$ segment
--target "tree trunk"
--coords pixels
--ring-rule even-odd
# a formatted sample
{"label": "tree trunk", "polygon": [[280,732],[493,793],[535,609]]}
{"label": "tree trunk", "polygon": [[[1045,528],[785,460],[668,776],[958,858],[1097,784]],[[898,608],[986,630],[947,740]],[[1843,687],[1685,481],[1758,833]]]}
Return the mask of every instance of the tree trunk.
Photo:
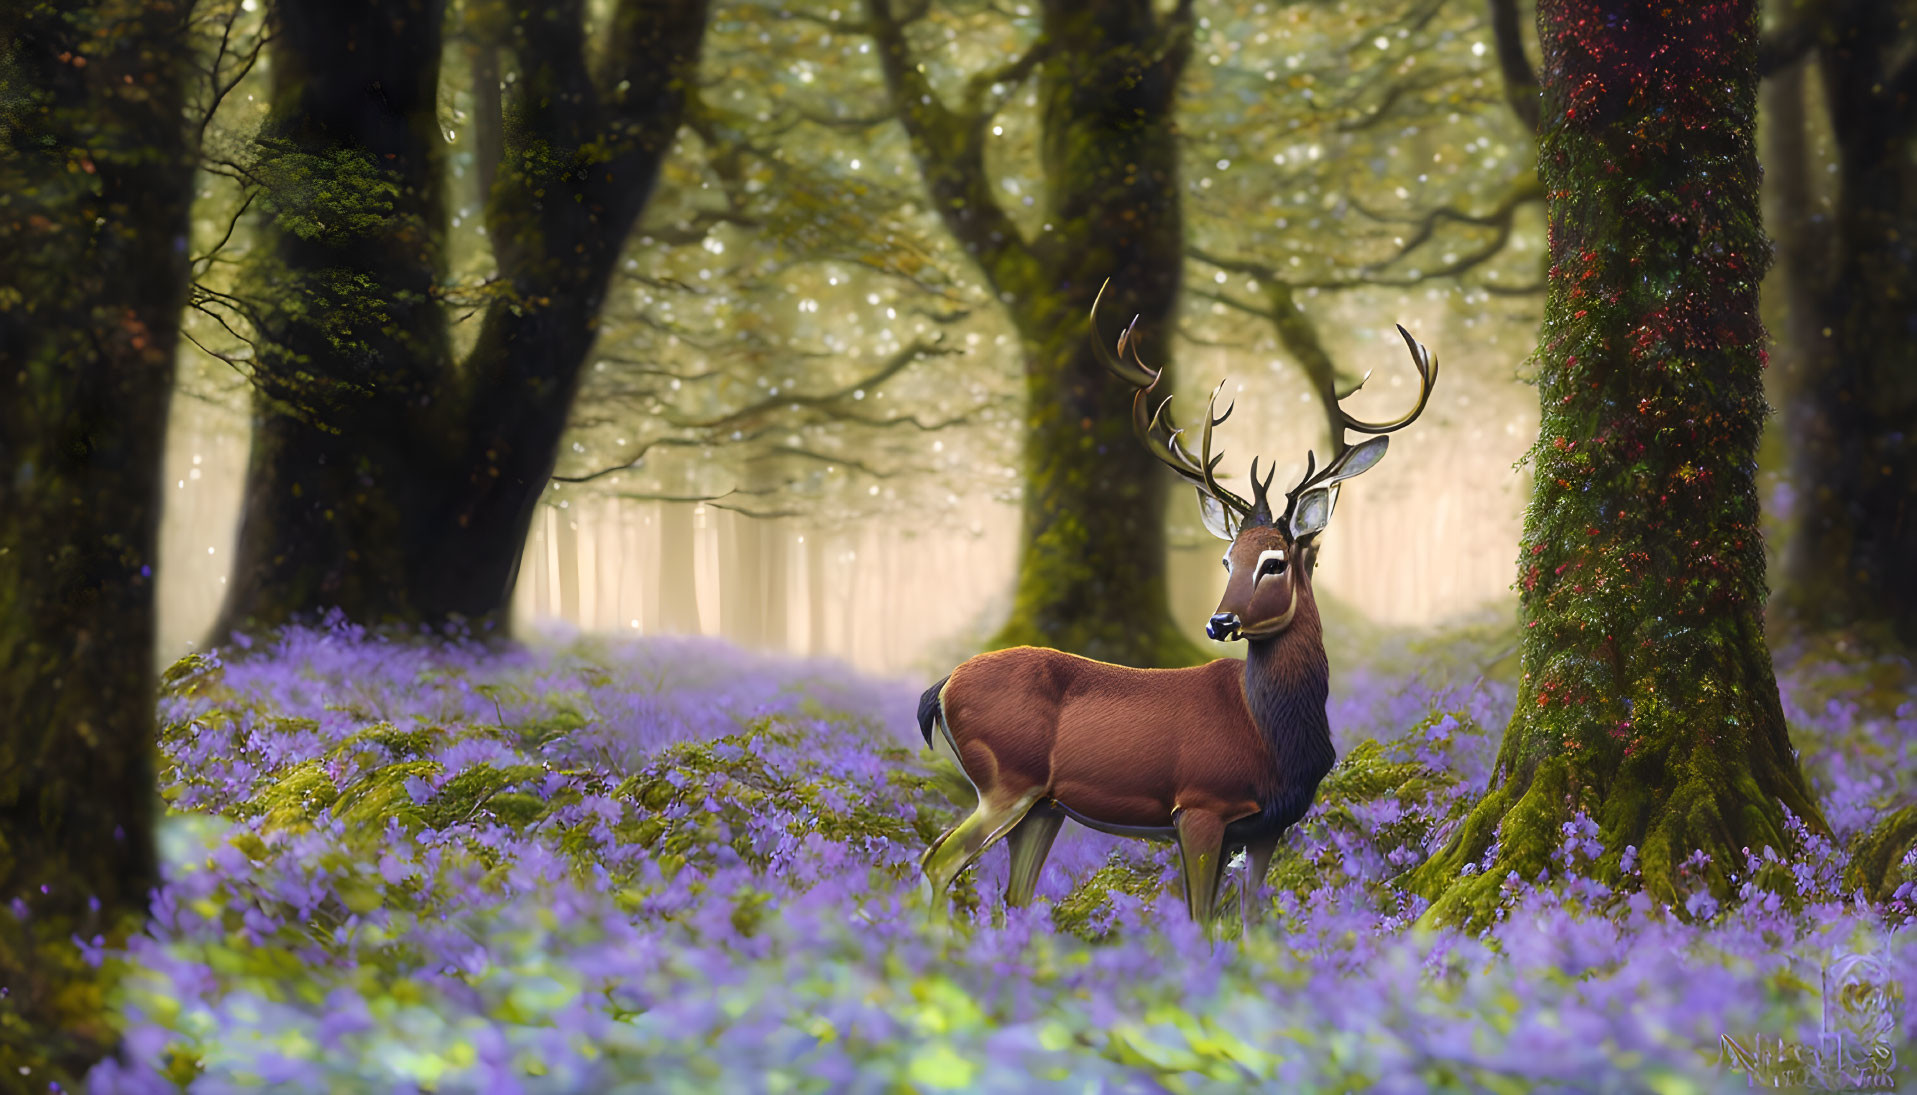
{"label": "tree trunk", "polygon": [[996,202],[983,167],[987,115],[946,108],[924,76],[888,0],[868,0],[868,12],[889,88],[938,212],[1005,304],[1022,339],[1026,385],[1022,533],[1013,610],[993,645],[1041,644],[1133,666],[1184,665],[1204,659],[1191,638],[1200,623],[1172,621],[1168,607],[1163,513],[1168,475],[1129,433],[1131,388],[1104,370],[1094,353],[1087,313],[1101,283],[1111,278],[1111,332],[1138,314],[1155,366],[1170,367],[1169,341],[1183,261],[1174,115],[1176,85],[1190,51],[1191,5],[1183,2],[1161,17],[1148,0],[1047,1],[1036,54],[1045,188],[1044,227],[1031,241]]}
{"label": "tree trunk", "polygon": [[1814,629],[1860,626],[1891,632],[1908,644],[1917,641],[1917,471],[1917,340],[1911,336],[1913,297],[1909,272],[1917,259],[1917,202],[1910,196],[1917,183],[1910,162],[1917,110],[1908,93],[1911,61],[1894,80],[1888,71],[1901,32],[1896,5],[1856,5],[1833,31],[1819,58],[1840,164],[1830,277],[1819,299],[1821,350],[1809,368],[1793,376],[1786,398],[1797,506],[1779,603],[1786,620]]}
{"label": "tree trunk", "polygon": [[179,322],[185,296],[194,153],[184,112],[186,86],[195,76],[186,1],[113,2],[83,4],[17,3],[0,12],[0,36],[12,52],[0,69],[0,338],[0,709],[0,979],[0,1073],[19,1088],[77,1090],[85,1071],[118,1040],[104,1001],[107,986],[70,940],[119,945],[141,922],[158,875],[154,842],[154,582],[162,485],[159,479]]}
{"label": "tree trunk", "polygon": [[256,369],[258,424],[236,569],[215,635],[240,627],[273,626],[338,607],[364,622],[505,621],[529,525],[550,475],[607,284],[677,130],[705,26],[706,0],[621,0],[589,66],[583,3],[507,4],[504,23],[476,22],[474,34],[498,34],[514,55],[515,91],[506,121],[488,116],[498,105],[479,101],[482,152],[500,157],[480,166],[490,185],[485,220],[500,274],[471,355],[457,370],[448,362],[445,318],[432,297],[439,270],[442,170],[435,117],[441,0],[412,0],[395,15],[385,6],[286,0],[274,60],[286,105],[260,146],[278,246],[263,314],[267,347]]}
{"label": "tree trunk", "polygon": [[709,510],[715,526],[723,532],[721,542],[721,633],[727,639],[742,646],[756,648],[763,645],[764,592],[761,523],[742,514],[717,508]]}
{"label": "tree trunk", "polygon": [[[1547,0],[1538,11],[1546,58],[1540,172],[1548,195],[1550,276],[1539,364],[1542,415],[1534,492],[1520,552],[1523,680],[1491,788],[1447,847],[1414,874],[1411,885],[1435,899],[1432,918],[1487,920],[1509,872],[1533,881],[1549,869],[1563,822],[1579,810],[1599,823],[1604,849],[1595,874],[1618,881],[1625,848],[1636,846],[1646,892],[1673,905],[1705,885],[1721,899],[1745,848],[1788,847],[1783,808],[1824,829],[1791,750],[1760,621],[1765,569],[1753,473],[1763,407],[1757,291],[1768,256],[1759,221],[1754,133],[1756,24],[1753,0],[1694,6],[1599,0]],[[1710,856],[1707,866],[1685,865],[1693,849]],[[1489,871],[1461,873],[1490,854]]]}
{"label": "tree trunk", "polygon": [[666,633],[699,634],[702,629],[696,581],[696,533],[692,504],[666,502],[659,505],[659,547],[656,576],[659,630]]}
{"label": "tree trunk", "polygon": [[828,609],[826,597],[827,581],[826,568],[830,541],[821,526],[813,526],[807,535],[804,547],[808,613],[808,637],[806,653],[814,657],[824,656],[827,649],[827,615]]}
{"label": "tree trunk", "polygon": [[[1091,302],[1091,293],[1071,291],[1090,282],[1089,274],[1074,287],[1066,278],[1046,298],[1077,323],[1050,322],[1049,336],[1027,337],[1023,517],[1012,615],[991,642],[996,647],[1025,644],[1059,648],[1101,660],[1136,666],[1186,665],[1204,660],[1169,613],[1164,524],[1167,472],[1130,433],[1131,390],[1102,367],[1088,344],[1082,319]],[[1168,322],[1146,329],[1170,330]],[[1038,317],[1023,316],[1036,328]]]}
{"label": "tree trunk", "polygon": [[254,430],[236,558],[218,634],[250,624],[280,622],[296,614],[335,608],[366,622],[417,617],[412,558],[443,463],[433,397],[450,380],[449,344],[434,285],[441,275],[444,226],[437,103],[443,0],[412,0],[391,6],[370,0],[283,0],[274,7],[272,115],[261,133],[257,168],[269,209],[248,293],[259,297]]}

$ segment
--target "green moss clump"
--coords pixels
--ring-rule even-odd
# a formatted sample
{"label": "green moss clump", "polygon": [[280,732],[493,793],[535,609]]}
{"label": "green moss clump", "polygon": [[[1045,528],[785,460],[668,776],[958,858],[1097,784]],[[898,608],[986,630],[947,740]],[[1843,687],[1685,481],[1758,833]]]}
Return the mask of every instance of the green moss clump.
{"label": "green moss clump", "polygon": [[333,806],[340,796],[338,789],[319,761],[308,761],[292,767],[271,784],[239,805],[240,816],[262,816],[264,830],[305,829],[322,812]]}
{"label": "green moss clump", "polygon": [[[439,829],[474,820],[483,810],[504,821],[510,822],[494,804],[506,790],[542,779],[545,770],[535,765],[510,765],[502,768],[482,763],[465,768],[441,786],[433,797],[420,805],[420,819],[427,827]],[[536,807],[528,818],[524,804],[510,805],[505,814],[533,820],[545,815],[544,803],[522,794],[521,799],[530,799]]]}
{"label": "green moss clump", "polygon": [[1114,942],[1120,937],[1111,923],[1111,899],[1113,894],[1122,893],[1142,901],[1151,901],[1165,889],[1164,878],[1169,852],[1162,849],[1156,858],[1142,858],[1135,852],[1114,852],[1103,867],[1052,908],[1051,915],[1055,928],[1090,942]]}
{"label": "green moss clump", "polygon": [[1881,819],[1874,827],[1857,835],[1851,843],[1849,868],[1846,873],[1846,883],[1863,889],[1874,901],[1887,900],[1905,882],[1917,881],[1917,869],[1906,863],[1913,848],[1917,848],[1917,804],[1898,810]]}

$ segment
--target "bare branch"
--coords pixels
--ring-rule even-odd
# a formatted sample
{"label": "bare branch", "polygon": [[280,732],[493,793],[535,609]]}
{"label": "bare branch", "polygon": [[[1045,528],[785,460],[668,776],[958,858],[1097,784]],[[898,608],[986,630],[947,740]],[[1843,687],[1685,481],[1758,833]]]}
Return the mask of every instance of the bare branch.
{"label": "bare branch", "polygon": [[1542,295],[1547,290],[1547,283],[1543,281],[1522,285],[1510,286],[1487,282],[1473,284],[1469,287],[1492,295],[1509,297]]}
{"label": "bare branch", "polygon": [[190,260],[189,267],[196,267],[203,262],[210,262],[225,246],[231,239],[239,222],[259,192],[250,192],[230,220],[220,240],[207,252]]}
{"label": "bare branch", "polygon": [[[1016,59],[1004,65],[975,73],[968,82],[965,96],[966,112],[982,119],[995,115],[1000,111],[1016,89],[1047,56],[1049,44],[1046,38],[1041,37]],[[1005,90],[988,107],[987,100],[995,86],[1001,87]]]}
{"label": "bare branch", "polygon": [[208,347],[183,326],[179,332],[204,353],[232,367],[238,371],[244,372],[242,367],[248,364],[250,360],[216,351]]}
{"label": "bare branch", "polygon": [[1340,122],[1337,127],[1341,132],[1360,132],[1391,118],[1395,106],[1406,96],[1453,84],[1457,74],[1434,70],[1420,75],[1416,80],[1408,79],[1393,80],[1375,106],[1364,113]]}
{"label": "bare branch", "polygon": [[702,243],[714,228],[721,224],[731,224],[748,228],[759,228],[763,225],[756,219],[734,210],[701,209],[696,211],[690,220],[676,225],[654,225],[641,227],[641,233],[670,246],[688,246]]}
{"label": "bare branch", "polygon": [[827,453],[791,445],[771,446],[768,452],[810,460],[833,466],[848,467],[874,479],[890,479],[902,473],[902,469],[883,470],[873,467],[857,458],[841,454]]}
{"label": "bare branch", "polygon": [[895,113],[905,130],[934,203],[947,228],[976,259],[995,286],[1006,280],[1001,266],[1013,253],[1022,254],[1027,245],[1020,231],[991,194],[984,163],[984,117],[952,111],[936,94],[907,42],[901,20],[892,13],[891,0],[866,0],[868,22]]}
{"label": "bare branch", "polygon": [[551,481],[561,483],[584,483],[638,468],[642,465],[646,454],[655,448],[680,447],[704,447],[711,443],[704,439],[663,437],[649,440],[640,445],[633,457],[625,463],[574,476],[556,475],[550,476]]}
{"label": "bare branch", "polygon": [[1535,133],[1539,127],[1541,108],[1540,101],[1541,87],[1538,78],[1527,57],[1516,0],[1490,0],[1490,13],[1498,60],[1503,77],[1506,98],[1514,113],[1530,133]]}
{"label": "bare branch", "polygon": [[220,38],[207,71],[209,88],[208,100],[200,112],[195,147],[203,146],[206,132],[220,105],[254,67],[271,38],[270,32],[263,32],[254,42],[251,49],[239,58],[230,78],[222,82],[220,70],[230,55],[231,35],[243,9],[242,5],[235,3],[227,11],[221,30]]}
{"label": "bare branch", "polygon": [[1366,266],[1367,271],[1375,271],[1403,259],[1432,238],[1440,221],[1498,229],[1500,244],[1509,235],[1516,210],[1523,205],[1544,201],[1544,195],[1541,183],[1534,172],[1527,172],[1516,179],[1492,210],[1483,214],[1472,214],[1446,206],[1434,209],[1417,219],[1396,218],[1372,212],[1353,199],[1352,206],[1365,216],[1383,222],[1398,221],[1415,224],[1417,228],[1401,247],[1397,255]]}
{"label": "bare branch", "polygon": [[813,395],[795,393],[770,396],[716,418],[704,420],[688,420],[665,416],[668,423],[676,428],[697,429],[722,429],[785,407],[823,407],[850,401],[859,390],[877,388],[922,357],[951,355],[962,352],[933,344],[943,337],[941,332],[932,343],[915,341],[894,354],[877,370],[871,374],[831,392]]}

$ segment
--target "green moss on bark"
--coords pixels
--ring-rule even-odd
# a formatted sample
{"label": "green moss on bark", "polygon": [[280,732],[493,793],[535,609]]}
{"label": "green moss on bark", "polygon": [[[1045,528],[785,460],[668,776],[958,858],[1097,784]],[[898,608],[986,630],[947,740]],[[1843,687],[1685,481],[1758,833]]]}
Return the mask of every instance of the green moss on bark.
{"label": "green moss on bark", "polygon": [[[1765,571],[1753,475],[1763,406],[1757,288],[1769,258],[1757,215],[1755,8],[1748,0],[1669,6],[1549,0],[1538,10],[1547,63],[1539,174],[1547,192],[1550,241],[1549,297],[1537,360],[1543,416],[1531,458],[1537,478],[1520,551],[1523,683],[1490,791],[1448,846],[1411,877],[1438,920],[1482,920],[1510,871],[1533,880],[1561,840],[1560,826],[1580,811],[1598,821],[1606,851],[1595,873],[1616,878],[1625,848],[1636,846],[1646,891],[1675,906],[1689,880],[1682,864],[1697,850],[1711,857],[1699,876],[1722,899],[1744,848],[1785,847],[1784,809],[1824,829],[1790,747],[1761,624]],[[1489,872],[1462,874],[1497,842]]]}
{"label": "green moss on bark", "polygon": [[[235,568],[215,634],[277,626],[338,608],[360,622],[503,621],[536,502],[546,488],[606,287],[680,124],[706,21],[707,0],[616,4],[597,47],[581,37],[580,10],[512,2],[479,23],[487,48],[514,54],[508,125],[484,113],[480,143],[503,158],[478,167],[492,181],[485,222],[498,269],[472,352],[456,362],[441,302],[445,209],[438,77],[446,4],[441,0],[286,0],[273,9],[280,28],[270,47],[274,108],[252,155],[267,217],[248,289],[260,352],[254,366],[256,426]],[[366,110],[367,88],[379,88],[383,110]]]}
{"label": "green moss on bark", "polygon": [[1192,45],[1188,10],[1162,16],[1148,0],[1098,5],[1045,4],[1037,67],[1046,229],[1030,240],[997,203],[984,166],[984,124],[946,104],[927,79],[890,0],[867,0],[866,7],[887,84],[936,209],[1004,304],[1020,335],[1025,369],[1023,532],[1013,610],[992,645],[1043,645],[1137,667],[1189,665],[1204,659],[1193,640],[1203,621],[1173,622],[1168,611],[1163,514],[1169,474],[1130,435],[1131,388],[1105,371],[1094,352],[1086,314],[1102,282],[1110,278],[1109,314],[1114,324],[1138,315],[1153,366],[1170,365],[1169,338],[1184,255],[1174,123],[1175,90]]}
{"label": "green moss on bark", "polygon": [[1917,845],[1917,806],[1907,806],[1880,820],[1876,826],[1856,836],[1851,843],[1849,867],[1845,879],[1847,885],[1861,888],[1875,901],[1887,900],[1900,885],[1917,879],[1917,872],[1905,865],[1905,859]]}
{"label": "green moss on bark", "polygon": [[184,113],[187,82],[198,79],[189,36],[190,4],[178,1],[50,3],[31,0],[0,8],[0,261],[0,713],[0,1075],[9,1089],[71,1089],[118,1038],[102,1000],[116,969],[92,964],[73,940],[113,946],[139,927],[157,872],[153,835],[153,580],[162,489],[158,480],[180,314],[186,290],[188,217],[195,153]]}

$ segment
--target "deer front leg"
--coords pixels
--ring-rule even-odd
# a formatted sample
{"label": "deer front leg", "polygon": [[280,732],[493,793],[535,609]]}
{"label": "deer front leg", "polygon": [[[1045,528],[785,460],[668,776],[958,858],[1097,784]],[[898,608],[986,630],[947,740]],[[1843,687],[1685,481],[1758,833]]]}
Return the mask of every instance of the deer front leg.
{"label": "deer front leg", "polygon": [[1010,855],[1010,867],[1006,897],[1008,907],[1021,907],[1031,902],[1041,870],[1064,819],[1062,813],[1048,806],[1034,807],[1011,831],[1006,839]]}
{"label": "deer front leg", "polygon": [[1179,809],[1173,817],[1181,854],[1183,877],[1190,916],[1210,934],[1212,913],[1222,872],[1224,821],[1219,815],[1199,810]]}
{"label": "deer front leg", "polygon": [[1254,913],[1263,907],[1261,899],[1271,860],[1282,833],[1275,834],[1250,842],[1246,845],[1247,859],[1247,873],[1240,893],[1241,919],[1247,930],[1255,921]]}

